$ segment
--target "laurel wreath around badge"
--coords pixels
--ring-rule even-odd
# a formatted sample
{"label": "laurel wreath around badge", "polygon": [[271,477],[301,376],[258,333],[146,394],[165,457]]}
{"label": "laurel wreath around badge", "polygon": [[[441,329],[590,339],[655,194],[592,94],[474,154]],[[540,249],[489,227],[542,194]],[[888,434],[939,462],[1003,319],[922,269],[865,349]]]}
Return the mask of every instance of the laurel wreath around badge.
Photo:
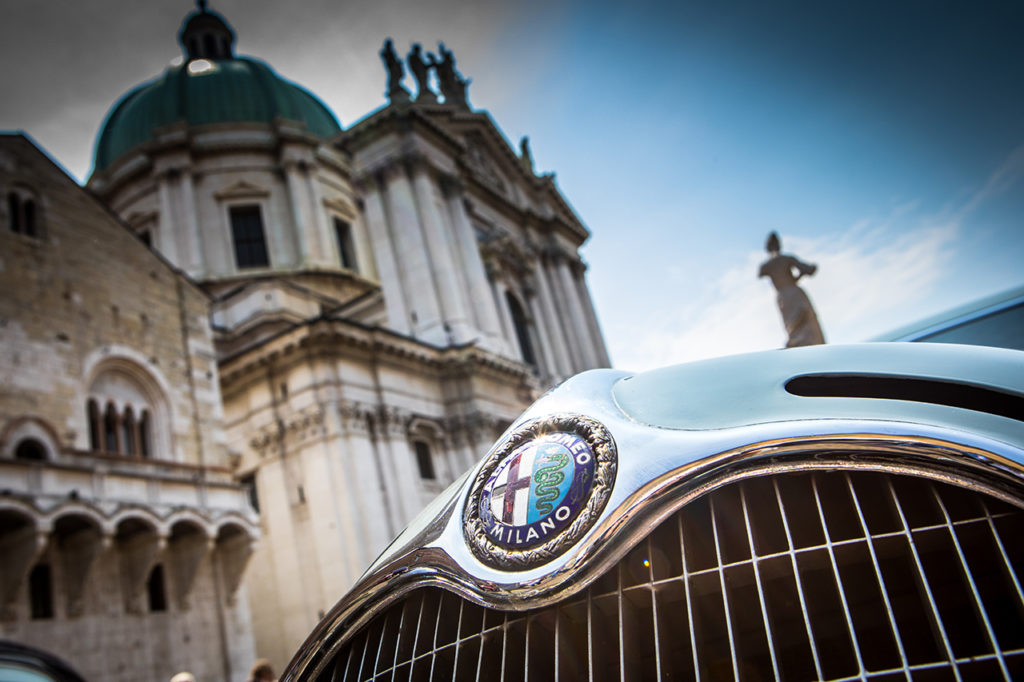
{"label": "laurel wreath around badge", "polygon": [[590,529],[606,505],[616,477],[617,455],[614,440],[602,424],[580,415],[553,415],[522,424],[488,456],[473,482],[464,510],[464,528],[469,546],[478,559],[496,568],[523,569],[543,564],[563,554]]}

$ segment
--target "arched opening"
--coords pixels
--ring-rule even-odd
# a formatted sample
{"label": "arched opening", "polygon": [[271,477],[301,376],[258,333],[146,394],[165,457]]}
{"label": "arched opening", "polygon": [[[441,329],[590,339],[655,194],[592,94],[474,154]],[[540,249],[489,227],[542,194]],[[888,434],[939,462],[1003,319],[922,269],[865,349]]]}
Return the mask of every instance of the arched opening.
{"label": "arched opening", "polygon": [[127,406],[122,421],[122,439],[123,449],[126,454],[133,456],[137,454],[136,442],[137,438],[136,420],[131,406]]}
{"label": "arched opening", "polygon": [[39,440],[32,438],[28,438],[21,441],[17,446],[15,450],[15,458],[18,459],[33,461],[45,461],[47,458],[45,446]]}
{"label": "arched opening", "polygon": [[148,608],[149,612],[163,612],[167,610],[167,598],[163,564],[156,564],[152,569],[147,580],[146,588],[147,592]]}
{"label": "arched opening", "polygon": [[87,406],[90,425],[90,442],[93,449],[110,454],[161,458],[171,451],[167,427],[169,420],[166,401],[160,386],[147,371],[132,362],[118,358],[105,361],[106,367],[98,372],[90,384]]}
{"label": "arched opening", "polygon": [[139,441],[139,453],[143,458],[147,458],[151,457],[151,422],[149,410],[143,410],[140,418],[138,431]]}
{"label": "arched opening", "polygon": [[13,232],[35,238],[38,234],[36,202],[25,189],[9,192],[7,196],[8,218],[9,229]]}
{"label": "arched opening", "polygon": [[103,450],[108,453],[115,453],[119,452],[118,441],[118,418],[116,408],[112,402],[107,404],[103,422],[104,444]]}
{"label": "arched opening", "polygon": [[515,330],[516,335],[524,362],[537,368],[537,361],[530,335],[530,329],[529,320],[524,310],[515,296],[506,291],[506,297]]}
{"label": "arched opening", "polygon": [[100,415],[100,411],[97,402],[93,399],[89,399],[88,404],[88,415],[90,439],[90,449],[94,451],[101,451],[101,435],[102,431]]}
{"label": "arched opening", "polygon": [[48,563],[38,563],[31,570],[28,581],[30,613],[31,619],[49,619],[54,617],[53,581],[51,568]]}

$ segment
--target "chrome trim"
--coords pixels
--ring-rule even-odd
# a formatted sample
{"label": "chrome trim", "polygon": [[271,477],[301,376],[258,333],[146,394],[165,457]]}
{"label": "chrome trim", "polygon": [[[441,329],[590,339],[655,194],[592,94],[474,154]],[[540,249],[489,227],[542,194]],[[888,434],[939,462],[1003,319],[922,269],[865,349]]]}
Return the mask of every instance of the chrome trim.
{"label": "chrome trim", "polygon": [[[508,571],[488,565],[476,557],[464,538],[463,521],[471,483],[486,467],[483,461],[441,496],[379,558],[350,593],[337,604],[299,650],[282,680],[308,679],[321,668],[343,640],[387,605],[416,587],[433,584],[490,609],[517,611],[548,605],[579,592],[627,553],[651,527],[691,500],[732,481],[771,472],[842,468],[913,474],[983,492],[1019,506],[1024,498],[1024,449],[1024,424],[1012,418],[941,405],[876,399],[796,397],[784,391],[785,383],[795,375],[833,370],[869,372],[993,386],[1019,396],[1024,385],[1024,353],[994,349],[935,345],[872,344],[854,348],[822,347],[761,353],[692,367],[698,378],[704,372],[704,383],[673,382],[658,399],[678,402],[680,412],[703,404],[732,405],[743,417],[703,429],[642,423],[619,407],[613,388],[631,376],[615,370],[591,371],[573,378],[538,401],[498,441],[489,456],[501,449],[520,425],[555,414],[584,414],[602,424],[616,444],[619,455],[615,485],[604,509],[576,545],[542,565]],[[729,373],[722,386],[708,382],[709,367]],[[754,377],[746,395],[734,376]]]}
{"label": "chrome trim", "polygon": [[[991,542],[1003,543],[992,519],[1010,520],[1014,529],[1024,524],[1024,512],[996,509],[981,495],[964,498],[913,477],[895,478],[856,471],[839,473],[814,467],[811,476],[796,479],[766,471],[768,484],[739,479],[729,492],[717,487],[703,503],[680,509],[654,529],[584,593],[526,614],[490,612],[441,591],[417,591],[377,617],[350,645],[347,659],[332,663],[322,679],[347,679],[353,653],[367,660],[368,641],[393,654],[383,659],[378,652],[362,679],[444,679],[456,671],[460,678],[497,679],[498,671],[480,674],[486,649],[497,656],[495,637],[501,637],[502,667],[516,678],[581,673],[660,679],[664,673],[723,675],[728,667],[738,680],[754,668],[765,675],[770,667],[776,678],[859,679],[884,673],[911,673],[940,667],[978,679],[977,660],[993,663],[985,678],[1000,674],[1007,679],[1023,670],[1024,650],[1019,634],[1024,598],[1013,593],[996,631],[985,610],[995,602],[980,595],[975,568],[1003,589],[1017,574],[1004,553],[992,554]],[[416,610],[421,619],[430,602],[435,618],[429,647],[408,646],[411,632],[403,632],[402,619]],[[775,588],[817,593],[812,613],[802,596],[798,613]],[[908,522],[904,507],[932,497],[931,513]],[[663,618],[657,613],[660,600],[677,605],[683,584],[687,587],[685,613],[669,608]],[[901,590],[903,620],[897,619],[887,596],[891,587]],[[747,494],[757,494],[758,532],[753,532]],[[566,668],[561,667],[562,618],[573,619],[566,632]],[[785,500],[809,502],[810,509],[786,510]],[[888,565],[883,572],[873,548],[880,543]],[[762,569],[772,574],[767,593],[758,578]],[[662,653],[659,638],[662,628],[673,635]],[[916,580],[927,595],[908,591],[907,580]],[[808,650],[792,627],[802,621]],[[594,634],[600,612],[605,644]],[[794,542],[789,520],[801,529],[799,542]],[[933,548],[926,559],[919,554],[917,543]],[[914,647],[911,658],[902,643],[907,634]],[[761,606],[748,594],[756,582]],[[586,647],[580,636],[585,608]],[[823,642],[814,641],[815,629],[826,635]],[[439,634],[442,615],[447,625],[443,639]],[[946,624],[957,636],[956,643],[946,634]],[[946,503],[961,500],[952,514]],[[1017,553],[1016,567],[1024,568],[1024,559]],[[780,523],[786,530],[784,539],[777,534]],[[946,594],[940,605],[933,594]],[[875,511],[869,522],[864,510]],[[691,553],[697,565],[687,565]]]}
{"label": "chrome trim", "polygon": [[[840,436],[810,437],[793,442],[775,440],[715,456],[697,464],[673,470],[637,490],[595,527],[562,570],[530,583],[496,583],[474,579],[441,543],[408,552],[361,581],[326,617],[295,656],[281,682],[314,679],[342,645],[376,615],[413,590],[426,586],[440,587],[475,604],[489,608],[510,611],[546,607],[577,594],[622,559],[657,524],[698,497],[736,481],[768,474],[843,469],[912,475],[954,485],[985,494],[1024,508],[1024,468],[1011,456],[930,438],[895,437],[877,434],[848,434]],[[807,457],[832,452],[832,457]],[[1017,458],[1024,459],[1024,452],[1016,451]]]}

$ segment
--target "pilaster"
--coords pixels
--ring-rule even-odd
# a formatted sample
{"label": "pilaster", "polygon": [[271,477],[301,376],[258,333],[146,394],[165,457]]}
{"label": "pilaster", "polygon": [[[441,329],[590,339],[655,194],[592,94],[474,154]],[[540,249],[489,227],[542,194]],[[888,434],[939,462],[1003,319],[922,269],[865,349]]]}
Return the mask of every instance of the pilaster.
{"label": "pilaster", "polygon": [[400,275],[398,262],[393,249],[384,203],[377,183],[373,177],[364,179],[360,184],[363,198],[365,220],[372,243],[377,272],[383,293],[387,315],[387,326],[398,333],[406,334],[410,332],[410,318]]}
{"label": "pilaster", "polygon": [[430,262],[430,271],[433,275],[439,295],[442,317],[454,343],[461,344],[470,341],[473,337],[468,318],[468,305],[459,286],[457,270],[451,248],[453,230],[446,225],[438,208],[438,196],[429,167],[424,159],[412,158],[410,162],[416,199]]}

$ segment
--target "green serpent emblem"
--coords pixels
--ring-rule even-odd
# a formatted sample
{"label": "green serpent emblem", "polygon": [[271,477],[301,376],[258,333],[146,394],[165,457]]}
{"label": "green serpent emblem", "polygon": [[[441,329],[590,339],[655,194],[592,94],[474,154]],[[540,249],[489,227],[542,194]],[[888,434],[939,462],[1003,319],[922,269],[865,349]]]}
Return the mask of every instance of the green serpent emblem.
{"label": "green serpent emblem", "polygon": [[557,500],[559,496],[558,486],[562,483],[565,477],[562,469],[571,462],[570,458],[560,447],[549,448],[543,453],[544,459],[544,465],[536,470],[533,477],[536,486],[534,491],[536,496],[535,505],[537,511],[544,515],[550,514],[554,508],[553,501]]}

